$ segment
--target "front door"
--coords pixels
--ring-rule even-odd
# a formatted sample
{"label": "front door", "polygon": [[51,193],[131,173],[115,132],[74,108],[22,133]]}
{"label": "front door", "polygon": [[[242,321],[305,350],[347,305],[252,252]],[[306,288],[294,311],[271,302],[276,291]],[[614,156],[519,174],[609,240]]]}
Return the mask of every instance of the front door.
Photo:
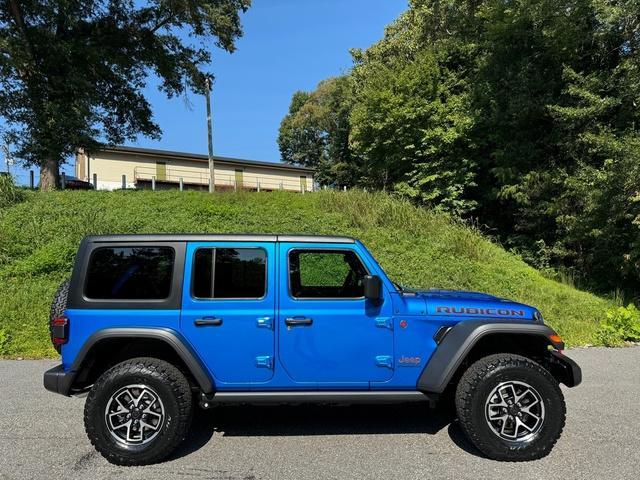
{"label": "front door", "polygon": [[279,308],[278,317],[280,361],[288,375],[296,382],[303,384],[316,384],[322,388],[369,388],[369,382],[383,382],[393,377],[393,333],[391,321],[391,307],[389,299],[378,307],[364,298],[363,279],[370,271],[352,246],[321,244],[310,244],[301,248],[293,244],[281,243],[279,247]]}
{"label": "front door", "polygon": [[273,376],[274,354],[275,288],[275,243],[213,242],[188,243],[186,255],[181,323],[182,331],[203,359],[214,376],[218,388],[242,384],[266,382]]}

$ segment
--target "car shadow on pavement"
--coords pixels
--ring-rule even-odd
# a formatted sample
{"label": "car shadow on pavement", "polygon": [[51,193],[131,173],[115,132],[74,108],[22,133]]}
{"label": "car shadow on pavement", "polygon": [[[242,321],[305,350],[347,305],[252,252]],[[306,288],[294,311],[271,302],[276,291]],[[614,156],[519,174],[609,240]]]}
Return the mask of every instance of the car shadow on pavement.
{"label": "car shadow on pavement", "polygon": [[360,405],[338,406],[307,405],[291,406],[220,406],[204,411],[197,408],[188,436],[171,458],[180,458],[198,450],[208,443],[215,433],[225,436],[297,436],[330,435],[389,434],[421,433],[434,435],[448,426],[447,433],[458,447],[475,456],[481,456],[480,452],[469,443],[451,413],[427,408],[424,404],[399,404],[395,405]]}

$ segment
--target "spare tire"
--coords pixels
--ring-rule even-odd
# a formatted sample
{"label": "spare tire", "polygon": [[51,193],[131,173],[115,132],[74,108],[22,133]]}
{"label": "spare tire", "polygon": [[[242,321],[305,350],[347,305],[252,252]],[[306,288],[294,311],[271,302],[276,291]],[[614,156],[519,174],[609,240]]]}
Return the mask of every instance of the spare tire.
{"label": "spare tire", "polygon": [[[50,339],[53,344],[53,322],[55,319],[63,316],[67,306],[67,300],[70,283],[70,279],[65,279],[60,285],[55,293],[51,307],[49,321],[49,325]],[[54,344],[54,348],[60,353],[60,346]]]}

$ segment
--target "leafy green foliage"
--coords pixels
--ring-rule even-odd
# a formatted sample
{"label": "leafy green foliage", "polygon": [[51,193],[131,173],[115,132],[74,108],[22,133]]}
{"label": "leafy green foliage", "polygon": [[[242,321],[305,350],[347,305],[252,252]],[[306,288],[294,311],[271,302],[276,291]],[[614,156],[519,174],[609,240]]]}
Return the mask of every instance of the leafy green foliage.
{"label": "leafy green foliage", "polygon": [[640,302],[640,71],[639,0],[410,0],[409,9],[387,28],[383,39],[363,51],[353,50],[354,65],[350,75],[349,147],[361,166],[353,184],[369,188],[392,190],[416,203],[474,219],[498,236],[506,247],[520,253],[529,264],[572,279],[581,286]]}
{"label": "leafy green foliage", "polygon": [[4,208],[10,206],[23,200],[24,196],[24,192],[15,185],[11,176],[7,175],[0,174],[0,208]]}
{"label": "leafy green foliage", "polygon": [[5,355],[9,353],[9,343],[10,341],[9,334],[6,329],[2,328],[0,328],[0,356]]}
{"label": "leafy green foliage", "polygon": [[278,141],[282,158],[286,162],[316,168],[315,179],[324,185],[343,186],[353,186],[360,173],[360,162],[348,146],[350,131],[349,116],[351,109],[350,79],[346,77],[338,77],[328,79],[320,83],[313,93],[295,92],[287,115],[283,120],[280,127]]}
{"label": "leafy green foliage", "polygon": [[0,4],[0,113],[12,127],[7,136],[18,148],[18,157],[42,167],[41,186],[54,189],[58,181],[58,165],[75,152],[77,147],[95,148],[100,140],[116,143],[135,139],[138,134],[158,138],[161,132],[153,120],[151,108],[143,93],[147,78],[153,72],[160,80],[160,89],[170,97],[181,94],[190,89],[201,93],[205,76],[202,70],[211,60],[210,45],[214,44],[230,52],[234,50],[234,40],[242,34],[238,12],[249,9],[251,0],[160,0],[115,2],[106,0],[77,1],[28,1],[7,0]]}
{"label": "leafy green foliage", "polygon": [[535,305],[540,308],[547,322],[557,329],[569,345],[596,344],[595,331],[612,303],[547,278],[464,223],[441,213],[412,206],[410,202],[380,193],[370,193],[354,190],[346,193],[326,191],[303,195],[284,192],[226,193],[126,191],[112,192],[93,191],[27,192],[25,201],[0,211],[0,326],[11,338],[3,355],[37,357],[56,355],[49,342],[47,324],[51,300],[60,282],[70,274],[78,246],[84,235],[114,233],[223,233],[227,232],[335,234],[350,235],[361,239],[372,252],[392,279],[406,285],[423,288],[439,287],[482,291]]}
{"label": "leafy green foliage", "polygon": [[299,259],[300,267],[300,283],[304,286],[318,286],[341,287],[346,279],[350,271],[350,267],[344,260],[344,256],[334,253],[301,253]]}
{"label": "leafy green foliage", "polygon": [[373,55],[364,55],[352,72],[356,88],[356,100],[350,117],[353,128],[351,139],[352,146],[366,161],[366,173],[361,181],[364,185],[385,189],[391,188],[400,194],[431,207],[458,214],[465,214],[475,206],[475,202],[464,195],[474,184],[474,165],[469,156],[467,137],[474,120],[468,115],[468,94],[439,63],[436,55],[427,50],[418,54],[412,59],[399,65],[390,66]]}
{"label": "leafy green foliage", "polygon": [[610,309],[607,313],[606,318],[600,325],[596,335],[599,342],[607,346],[619,346],[627,342],[640,342],[640,311],[633,304],[626,307],[619,307]]}

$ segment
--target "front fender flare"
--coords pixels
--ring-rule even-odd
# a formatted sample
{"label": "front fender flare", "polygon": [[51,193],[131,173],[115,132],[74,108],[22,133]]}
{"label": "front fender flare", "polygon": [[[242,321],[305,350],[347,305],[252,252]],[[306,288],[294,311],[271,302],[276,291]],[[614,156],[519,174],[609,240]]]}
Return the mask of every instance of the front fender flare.
{"label": "front fender flare", "polygon": [[561,343],[554,343],[550,336],[556,334],[551,328],[543,324],[512,322],[463,321],[452,327],[446,334],[424,368],[417,382],[417,389],[423,392],[432,393],[442,393],[446,388],[455,373],[467,355],[480,339],[488,335],[499,333],[544,337],[548,343],[558,350],[562,350],[565,346]]}

